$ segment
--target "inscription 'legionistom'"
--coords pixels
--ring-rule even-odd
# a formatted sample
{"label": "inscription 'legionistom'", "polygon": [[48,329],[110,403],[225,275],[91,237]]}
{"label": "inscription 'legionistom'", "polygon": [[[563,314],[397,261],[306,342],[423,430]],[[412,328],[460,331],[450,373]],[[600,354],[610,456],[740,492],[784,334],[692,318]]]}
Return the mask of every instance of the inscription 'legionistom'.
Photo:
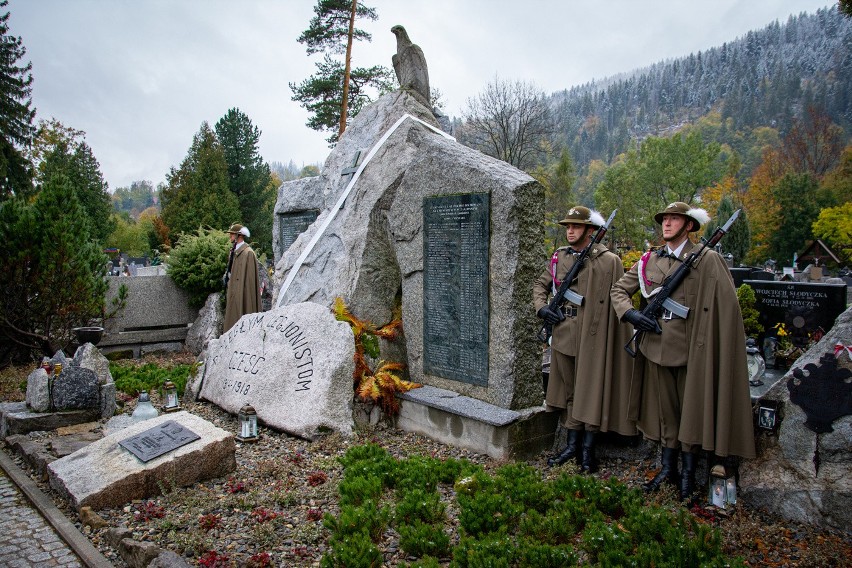
{"label": "inscription 'legionistom'", "polygon": [[[296,362],[297,378],[295,392],[309,390],[314,371],[312,353],[305,330],[301,326],[284,314],[279,314],[270,318],[261,313],[251,315],[240,320],[228,333],[224,338],[226,348],[240,336],[262,326],[265,331],[273,331],[282,334],[290,347],[293,357]],[[233,349],[230,354],[227,367],[229,371],[240,371],[250,375],[256,375],[262,370],[267,359],[265,356],[242,349]],[[250,390],[250,382],[231,379],[223,381],[223,390],[229,390],[246,395]],[[211,361],[213,367],[219,363],[220,356],[216,354]]]}

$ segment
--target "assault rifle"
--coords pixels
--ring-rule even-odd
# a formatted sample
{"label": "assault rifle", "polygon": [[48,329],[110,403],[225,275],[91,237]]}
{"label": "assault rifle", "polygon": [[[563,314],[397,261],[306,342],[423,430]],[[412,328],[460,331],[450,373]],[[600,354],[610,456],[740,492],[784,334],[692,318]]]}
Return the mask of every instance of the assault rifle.
{"label": "assault rifle", "polygon": [[[617,212],[617,208],[611,214],[605,224],[597,229],[591,238],[588,244],[576,257],[574,263],[566,275],[547,308],[553,311],[558,311],[565,300],[569,301],[577,306],[582,306],[584,301],[584,297],[569,288],[581,270],[594,244],[598,243],[603,239]],[[544,342],[548,342],[552,334],[553,325],[545,322],[537,335],[538,339]]]}
{"label": "assault rifle", "polygon": [[[691,308],[682,305],[669,297],[677,289],[689,273],[696,260],[708,246],[715,247],[739,216],[741,210],[737,209],[734,213],[722,227],[717,228],[709,240],[702,238],[702,245],[697,251],[693,251],[683,262],[663,283],[661,287],[641,312],[642,315],[647,317],[654,321],[656,327],[655,332],[661,334],[662,330],[657,320],[666,310],[681,318],[686,319]],[[644,332],[637,329],[625,347],[630,356],[635,358],[637,354],[641,337]],[[639,278],[643,278],[640,273]]]}

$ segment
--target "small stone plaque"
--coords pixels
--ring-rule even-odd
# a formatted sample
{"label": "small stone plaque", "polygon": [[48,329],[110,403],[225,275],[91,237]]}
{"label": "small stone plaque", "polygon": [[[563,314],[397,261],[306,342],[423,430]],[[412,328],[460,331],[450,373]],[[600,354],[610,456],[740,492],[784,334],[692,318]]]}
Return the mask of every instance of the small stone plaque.
{"label": "small stone plaque", "polygon": [[423,323],[424,353],[424,371],[432,375],[481,386],[487,386],[489,370],[489,289],[490,195],[485,193],[472,193],[425,198],[423,207],[424,229]]}
{"label": "small stone plaque", "polygon": [[299,235],[305,231],[318,217],[320,211],[314,210],[307,210],[307,211],[283,213],[279,215],[279,241],[282,253],[288,249],[297,239]]}
{"label": "small stone plaque", "polygon": [[169,420],[155,427],[121,441],[119,444],[145,463],[169,452],[199,439],[198,435],[175,421]]}

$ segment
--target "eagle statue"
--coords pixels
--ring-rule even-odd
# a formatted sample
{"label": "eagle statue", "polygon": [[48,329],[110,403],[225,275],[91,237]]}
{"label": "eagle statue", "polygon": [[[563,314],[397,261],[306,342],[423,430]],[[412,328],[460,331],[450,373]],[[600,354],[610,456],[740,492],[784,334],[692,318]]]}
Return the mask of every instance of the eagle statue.
{"label": "eagle statue", "polygon": [[404,27],[399,24],[391,28],[397,39],[397,52],[392,58],[393,67],[401,88],[408,90],[420,98],[427,108],[431,108],[428,68],[424,55],[420,47],[411,41]]}

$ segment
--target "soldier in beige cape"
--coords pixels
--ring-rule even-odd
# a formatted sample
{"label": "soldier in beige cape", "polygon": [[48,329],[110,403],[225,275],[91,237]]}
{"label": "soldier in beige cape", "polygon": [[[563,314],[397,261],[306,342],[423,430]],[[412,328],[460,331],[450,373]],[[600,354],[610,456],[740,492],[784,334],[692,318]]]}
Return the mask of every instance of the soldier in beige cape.
{"label": "soldier in beige cape", "polygon": [[551,366],[545,402],[550,411],[562,410],[561,422],[568,431],[568,445],[559,455],[548,460],[549,466],[560,465],[578,457],[583,471],[590,473],[597,469],[594,453],[597,432],[612,431],[625,435],[636,435],[635,424],[627,419],[631,360],[622,347],[630,337],[630,327],[620,323],[611,308],[609,290],[624,272],[620,259],[599,242],[593,245],[572,289],[585,298],[580,307],[567,301],[557,313],[549,310],[548,297],[553,294],[575,261],[575,254],[587,246],[595,230],[606,223],[601,215],[581,205],[571,209],[565,219],[558,222],[566,228],[569,246],[557,249],[547,268],[533,285],[534,306],[538,316],[554,326],[551,341]]}
{"label": "soldier in beige cape", "polygon": [[[674,202],[654,217],[661,224],[665,246],[647,252],[614,286],[611,293],[614,308],[619,317],[645,332],[638,347],[644,362],[638,359],[631,389],[641,391],[640,405],[632,412],[638,426],[646,438],[660,442],[662,446],[662,470],[643,487],[648,492],[655,491],[666,481],[679,487],[681,499],[687,499],[695,489],[696,453],[703,449],[720,456],[755,457],[754,431],[746,362],[744,326],[731,274],[720,255],[709,248],[704,250],[683,282],[670,297],[690,309],[686,320],[667,312],[657,320],[662,330],[661,335],[655,332],[655,322],[633,307],[631,296],[639,289],[646,300],[656,292],[664,281],[696,247],[688,238],[688,233],[696,231],[711,219],[703,209],[695,209],[682,202]],[[678,474],[677,455],[681,454],[681,472]]]}
{"label": "soldier in beige cape", "polygon": [[228,231],[232,244],[232,249],[229,256],[228,267],[224,278],[227,288],[225,313],[223,327],[223,333],[228,331],[244,314],[261,312],[261,300],[258,273],[258,265],[255,253],[245,241],[250,235],[249,229],[239,224],[233,224]]}

